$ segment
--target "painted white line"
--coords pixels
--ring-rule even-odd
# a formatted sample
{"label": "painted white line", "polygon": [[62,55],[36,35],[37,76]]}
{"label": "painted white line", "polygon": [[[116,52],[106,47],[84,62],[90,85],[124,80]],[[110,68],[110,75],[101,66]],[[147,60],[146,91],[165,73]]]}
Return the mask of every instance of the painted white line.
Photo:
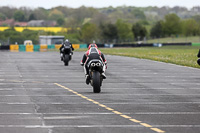
{"label": "painted white line", "polygon": [[[104,96],[122,96],[120,95],[125,96],[188,96],[186,97],[193,96],[200,96],[200,94],[104,94]],[[58,96],[63,97],[74,97],[78,95],[0,95],[0,97],[25,97],[29,96],[34,97],[60,97]],[[84,95],[87,96],[91,96],[89,95]]]}
{"label": "painted white line", "polygon": [[[126,95],[131,96],[200,96],[200,94],[129,94],[124,93],[120,94],[104,94],[104,96],[108,96],[106,95],[110,96],[108,95],[115,96],[119,96],[117,95],[121,96],[119,95],[126,96],[124,95],[128,96]],[[87,96],[91,96],[89,95],[84,95]],[[47,95],[50,96],[52,95]]]}
{"label": "painted white line", "polygon": [[50,126],[44,125],[0,125],[0,127],[13,127],[17,128],[18,126],[18,128],[22,127],[27,128],[55,128],[55,127],[59,128],[64,127],[64,128],[75,127],[86,127],[90,128],[97,127],[144,127],[141,125],[48,125]]}
{"label": "painted white line", "polygon": [[0,113],[0,115],[43,115],[41,114],[50,115],[116,115],[112,113],[99,113],[93,112],[95,113]]}
{"label": "painted white line", "polygon": [[79,97],[76,95],[0,95],[0,97],[60,97],[58,96],[65,97]]}
{"label": "painted white line", "polygon": [[174,127],[175,129],[175,127],[179,128],[182,127],[182,128],[195,127],[200,128],[200,125],[153,125],[151,126],[158,127]]}
{"label": "painted white line", "polygon": [[[130,103],[103,103],[101,104],[114,105],[139,105],[137,104],[142,105],[169,105],[184,104],[200,104],[200,102],[130,102],[132,103],[128,102]],[[22,104],[23,106],[24,104],[31,105],[35,103],[33,103],[29,102],[31,103],[14,102],[0,102],[0,104],[8,104],[12,105],[16,104],[18,105]],[[73,104],[78,104],[76,103],[58,103],[60,102],[56,103],[57,102],[53,103],[51,102],[52,103],[44,102],[37,102],[37,104],[41,104],[56,105],[54,104],[58,105]],[[84,102],[80,102],[80,104],[89,104],[91,103],[86,101]]]}
{"label": "painted white line", "polygon": [[[43,114],[52,115],[115,115],[112,113],[98,113],[94,112],[92,113],[0,113],[0,115],[39,115]],[[127,114],[132,115],[199,115],[200,113],[200,112],[143,112],[127,113],[125,112],[122,114],[129,115]]]}
{"label": "painted white line", "polygon": [[124,105],[127,104],[125,105],[129,104],[133,105],[134,104],[136,105],[139,104],[143,105],[141,104],[146,105],[144,104],[151,105],[158,105],[156,104],[160,105],[158,104],[162,105],[175,104],[200,104],[200,102],[186,102],[182,101],[184,102],[133,102],[119,103],[103,103],[101,104],[115,105],[122,105],[120,104]]}
{"label": "painted white line", "polygon": [[0,89],[0,91],[9,91],[14,89]]}
{"label": "painted white line", "polygon": [[[0,125],[0,127],[9,127],[22,128],[20,127],[29,128],[52,128],[59,127],[57,128],[61,127],[59,128],[63,127],[65,128],[74,127],[89,127],[87,128],[94,127],[145,127],[141,125],[48,125],[50,126],[44,125]],[[197,127],[195,128],[200,128],[200,125],[151,125],[154,127],[166,127],[181,128],[179,127],[186,128],[190,127],[194,128]]]}
{"label": "painted white line", "polygon": [[90,116],[53,116],[51,117],[43,117],[43,119],[48,120],[59,120],[72,119],[76,119],[87,118]]}
{"label": "painted white line", "polygon": [[[137,90],[194,90],[192,89],[196,90],[200,90],[199,88],[123,88],[124,91],[124,89]],[[104,90],[116,90],[117,89],[122,90],[122,88],[104,88]],[[89,88],[84,88],[86,89],[87,89]],[[82,89],[83,89],[83,88],[79,88]]]}
{"label": "painted white line", "polygon": [[137,116],[137,114],[142,115],[199,115],[200,113],[200,112],[138,112],[134,113],[130,113],[132,114],[136,114]]}

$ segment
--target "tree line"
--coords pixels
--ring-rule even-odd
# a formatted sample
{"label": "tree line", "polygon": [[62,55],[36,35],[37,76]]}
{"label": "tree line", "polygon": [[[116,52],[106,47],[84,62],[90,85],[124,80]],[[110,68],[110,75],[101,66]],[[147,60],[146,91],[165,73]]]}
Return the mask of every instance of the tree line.
{"label": "tree line", "polygon": [[[198,15],[200,11],[200,7],[193,7],[190,11],[186,8],[182,7],[172,7],[174,8],[164,7],[159,8],[157,7],[148,7],[144,8],[134,7],[128,7],[124,6],[115,8],[111,7],[103,8],[81,7],[77,9],[61,6],[50,9],[39,8],[33,9],[25,7],[18,8],[10,7],[0,7],[0,20],[3,20],[13,18],[17,21],[21,22],[25,21],[36,20],[56,20],[58,25],[68,28],[70,27],[72,29],[66,33],[56,33],[59,35],[64,35],[76,43],[88,43],[92,41],[92,40],[96,40],[101,43],[112,42],[128,42],[141,41],[147,38],[159,38],[173,36],[195,36],[200,35],[200,15]],[[1,33],[0,40],[4,40],[10,38],[11,42],[15,40],[15,36],[21,36],[22,41],[22,36],[26,37],[24,33],[32,31],[27,31],[20,33],[13,33],[17,31],[13,29],[9,30]],[[37,39],[39,35],[46,34],[55,35],[55,33],[47,33],[39,31],[33,31],[32,36],[38,36],[33,38],[34,42],[38,43]],[[11,32],[9,37],[8,31]]]}

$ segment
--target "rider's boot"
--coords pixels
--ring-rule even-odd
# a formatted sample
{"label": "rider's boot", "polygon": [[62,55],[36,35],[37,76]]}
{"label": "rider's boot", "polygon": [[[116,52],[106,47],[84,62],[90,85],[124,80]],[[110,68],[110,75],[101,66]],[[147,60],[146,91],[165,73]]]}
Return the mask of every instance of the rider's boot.
{"label": "rider's boot", "polygon": [[88,74],[84,75],[86,76],[86,84],[88,85],[90,81],[90,76]]}
{"label": "rider's boot", "polygon": [[104,72],[100,75],[104,78],[102,79],[106,79],[106,76]]}
{"label": "rider's boot", "polygon": [[63,53],[60,54],[61,61],[63,61]]}

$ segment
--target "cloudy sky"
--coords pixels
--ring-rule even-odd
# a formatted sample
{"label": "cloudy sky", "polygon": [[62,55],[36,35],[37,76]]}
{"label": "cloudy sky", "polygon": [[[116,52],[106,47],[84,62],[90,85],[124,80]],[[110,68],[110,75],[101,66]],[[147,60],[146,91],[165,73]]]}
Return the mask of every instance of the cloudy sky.
{"label": "cloudy sky", "polygon": [[35,8],[39,7],[43,7],[47,9],[49,9],[53,7],[60,6],[60,5],[75,8],[79,7],[83,5],[89,7],[97,7],[97,8],[101,7],[105,7],[112,6],[114,7],[126,5],[127,6],[148,7],[146,6],[157,6],[159,7],[164,6],[168,6],[172,7],[177,6],[183,6],[188,8],[189,9],[194,6],[199,6],[200,4],[200,0],[0,0],[0,6],[4,6],[21,7],[23,6]]}

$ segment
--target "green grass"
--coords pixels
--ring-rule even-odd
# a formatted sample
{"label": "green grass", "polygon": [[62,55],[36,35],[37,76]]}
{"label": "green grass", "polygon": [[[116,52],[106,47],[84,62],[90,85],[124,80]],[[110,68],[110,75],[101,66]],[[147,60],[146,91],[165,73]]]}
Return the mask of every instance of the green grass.
{"label": "green grass", "polygon": [[[197,54],[200,47],[192,46],[166,46],[162,47],[149,47],[131,48],[101,48],[100,50],[105,54],[116,55],[134,57],[144,59],[148,59],[152,60],[159,61],[163,62],[176,64],[186,66],[198,68],[200,68],[200,67],[197,63]],[[78,51],[85,51],[88,49],[78,49],[80,50],[75,50]]]}

